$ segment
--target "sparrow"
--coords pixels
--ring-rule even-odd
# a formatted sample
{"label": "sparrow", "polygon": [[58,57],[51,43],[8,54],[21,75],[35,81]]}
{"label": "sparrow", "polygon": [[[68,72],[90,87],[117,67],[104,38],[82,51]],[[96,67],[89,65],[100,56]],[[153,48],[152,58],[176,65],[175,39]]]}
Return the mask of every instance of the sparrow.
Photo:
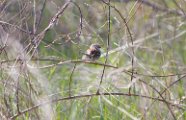
{"label": "sparrow", "polygon": [[82,60],[87,61],[94,61],[100,58],[101,54],[101,49],[100,51],[101,46],[98,44],[92,44],[83,56],[82,55]]}

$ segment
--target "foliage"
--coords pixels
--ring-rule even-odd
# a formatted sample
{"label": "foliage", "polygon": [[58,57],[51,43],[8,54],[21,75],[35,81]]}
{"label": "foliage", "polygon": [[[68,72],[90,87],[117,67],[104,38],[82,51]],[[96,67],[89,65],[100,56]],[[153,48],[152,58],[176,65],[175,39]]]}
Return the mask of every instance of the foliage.
{"label": "foliage", "polygon": [[[77,1],[57,0],[4,0],[0,2],[0,71],[0,119],[15,119],[19,120],[26,119],[42,119],[65,120],[70,119],[74,120],[89,119],[111,120],[126,119],[155,119],[178,119],[182,120],[186,119],[186,92],[186,74],[185,70],[186,58],[186,39],[186,25],[185,21],[186,15],[186,1],[182,0],[158,0],[154,1],[142,0],[105,0],[81,0]],[[81,57],[92,43],[99,43],[102,47],[102,55],[98,61],[82,61]]]}

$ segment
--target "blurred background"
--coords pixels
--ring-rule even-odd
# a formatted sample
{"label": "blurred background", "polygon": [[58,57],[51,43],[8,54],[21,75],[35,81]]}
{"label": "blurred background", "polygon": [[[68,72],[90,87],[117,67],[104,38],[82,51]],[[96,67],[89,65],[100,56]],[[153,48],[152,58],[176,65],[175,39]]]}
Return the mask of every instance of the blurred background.
{"label": "blurred background", "polygon": [[[2,120],[11,119],[21,120],[25,119],[30,120],[99,120],[142,119],[147,120],[151,119],[158,120],[166,119],[170,120],[175,119],[183,120],[186,119],[186,64],[186,0],[110,0],[110,7],[109,0],[74,0],[70,1],[66,0],[1,0],[0,3],[0,99],[0,117]],[[102,56],[96,62],[87,62],[81,61],[82,56],[93,42],[101,45]],[[96,93],[99,88],[99,94]]]}

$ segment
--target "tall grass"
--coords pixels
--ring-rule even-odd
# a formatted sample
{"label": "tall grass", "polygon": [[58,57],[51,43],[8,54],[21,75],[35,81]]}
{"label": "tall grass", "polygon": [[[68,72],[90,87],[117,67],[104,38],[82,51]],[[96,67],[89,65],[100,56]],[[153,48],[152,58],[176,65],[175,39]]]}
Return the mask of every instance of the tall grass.
{"label": "tall grass", "polygon": [[[141,119],[147,120],[152,119],[156,120],[163,119],[177,119],[182,120],[186,119],[185,95],[186,87],[185,76],[186,52],[186,29],[185,16],[186,6],[185,1],[171,1],[161,0],[153,1],[141,0],[124,1],[104,0],[99,1],[93,0],[69,1],[51,0],[53,1],[41,0],[16,0],[12,1],[4,0],[0,4],[0,58],[1,62],[0,67],[0,119],[14,119],[18,120],[27,119],[57,120],[68,119],[74,120],[91,119],[109,120],[132,119],[136,120]],[[99,43],[102,48],[102,55],[98,61],[94,62],[86,62],[81,60],[81,57],[92,43]]]}

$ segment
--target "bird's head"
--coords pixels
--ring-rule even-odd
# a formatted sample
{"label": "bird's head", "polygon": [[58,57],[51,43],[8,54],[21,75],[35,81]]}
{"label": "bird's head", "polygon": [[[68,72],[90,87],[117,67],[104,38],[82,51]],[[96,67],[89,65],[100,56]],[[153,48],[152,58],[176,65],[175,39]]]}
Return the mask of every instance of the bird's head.
{"label": "bird's head", "polygon": [[90,49],[95,49],[99,50],[101,47],[99,44],[92,44],[90,47]]}

